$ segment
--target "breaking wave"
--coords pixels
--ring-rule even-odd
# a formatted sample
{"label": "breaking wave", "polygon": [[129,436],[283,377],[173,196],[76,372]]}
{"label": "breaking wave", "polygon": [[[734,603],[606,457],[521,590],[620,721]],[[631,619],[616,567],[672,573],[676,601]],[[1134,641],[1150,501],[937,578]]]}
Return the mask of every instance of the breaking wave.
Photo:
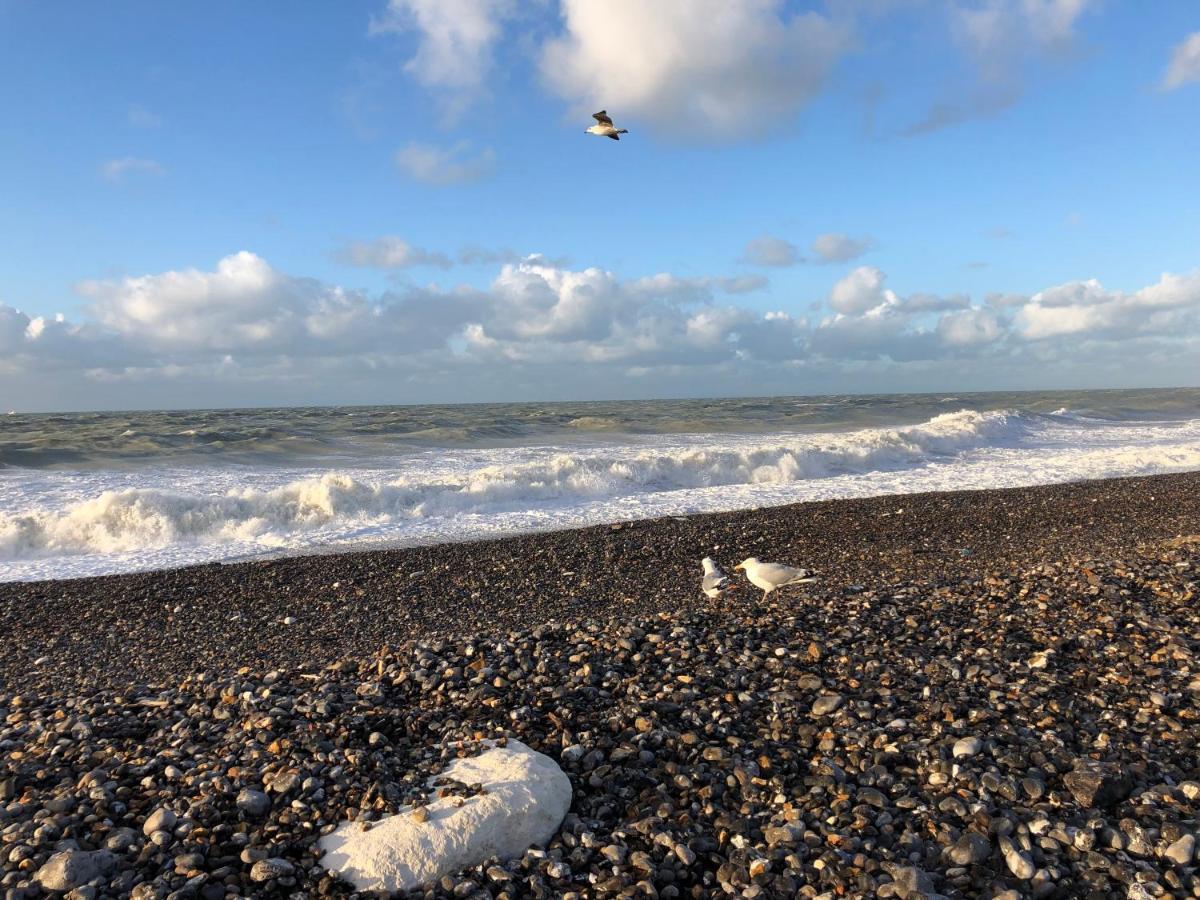
{"label": "breaking wave", "polygon": [[[497,530],[519,519],[522,527],[556,527],[687,510],[726,509],[819,497],[1024,484],[1200,467],[1200,420],[1163,425],[1158,432],[1116,424],[1097,428],[1065,413],[976,412],[966,410],[937,416],[916,426],[801,435],[739,436],[715,435],[587,448],[528,448],[433,455],[424,461],[400,460],[392,470],[310,471],[290,480],[247,482],[223,491],[202,478],[181,489],[167,489],[174,481],[161,473],[135,487],[73,496],[0,517],[0,561],[139,554],[147,561],[229,558],[232,546],[262,550],[292,548],[374,534],[400,539],[419,532],[445,538]],[[39,565],[31,574],[61,571]]]}
{"label": "breaking wave", "polygon": [[842,434],[798,436],[734,447],[638,447],[550,452],[543,458],[515,464],[483,466],[438,479],[409,476],[373,483],[335,472],[295,481],[270,489],[236,489],[220,496],[191,496],[150,487],[110,491],[63,509],[0,517],[0,557],[17,558],[40,553],[113,553],[191,541],[256,541],[265,545],[287,545],[290,534],[327,526],[336,521],[359,525],[383,520],[497,512],[544,504],[562,505],[632,495],[728,485],[779,484],[843,473],[910,467],[973,448],[1019,440],[1031,425],[1029,418],[1012,412],[961,412],[938,416],[924,424],[902,429],[871,429]]}

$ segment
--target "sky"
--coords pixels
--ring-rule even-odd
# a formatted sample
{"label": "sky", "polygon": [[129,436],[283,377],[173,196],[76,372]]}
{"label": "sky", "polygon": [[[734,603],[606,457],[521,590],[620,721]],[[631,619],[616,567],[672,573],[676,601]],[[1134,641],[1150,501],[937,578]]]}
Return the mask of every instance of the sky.
{"label": "sky", "polygon": [[[1200,5],[1192,0],[656,0],[352,0],[348,2],[59,4],[0,0],[0,408],[22,411],[1196,385],[1200,380]],[[628,132],[619,142],[584,133],[602,107]]]}

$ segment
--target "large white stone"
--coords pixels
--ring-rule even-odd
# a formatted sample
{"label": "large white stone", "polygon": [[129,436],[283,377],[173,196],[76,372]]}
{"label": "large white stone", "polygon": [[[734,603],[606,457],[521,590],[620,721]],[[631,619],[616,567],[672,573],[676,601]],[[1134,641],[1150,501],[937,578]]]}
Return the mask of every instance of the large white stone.
{"label": "large white stone", "polygon": [[320,840],[322,866],[364,891],[400,892],[433,882],[445,875],[480,863],[495,855],[503,859],[520,857],[529,847],[550,841],[570,807],[573,792],[568,778],[553,760],[510,738],[505,747],[491,747],[478,756],[456,760],[429,784],[446,779],[483,786],[483,793],[467,798],[439,797],[431,789],[424,822],[409,810],[374,823],[365,831],[361,823],[345,823]]}

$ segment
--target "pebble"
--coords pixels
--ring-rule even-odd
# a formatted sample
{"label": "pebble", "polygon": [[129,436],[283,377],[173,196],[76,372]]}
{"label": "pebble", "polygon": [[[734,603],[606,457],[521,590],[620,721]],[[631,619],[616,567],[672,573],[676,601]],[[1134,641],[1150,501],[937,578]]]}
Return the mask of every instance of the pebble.
{"label": "pebble", "polygon": [[238,794],[235,802],[237,807],[248,816],[254,818],[259,818],[267,814],[271,808],[271,801],[266,793],[248,788],[243,788]]}
{"label": "pebble", "polygon": [[1191,863],[1195,854],[1196,840],[1192,834],[1184,834],[1166,848],[1163,855],[1170,860],[1180,866],[1186,866]]}
{"label": "pebble", "polygon": [[255,862],[251,868],[250,877],[255,882],[263,882],[289,876],[294,872],[294,866],[290,861],[280,858],[267,858]]}
{"label": "pebble", "polygon": [[1032,878],[1037,870],[1028,852],[1020,851],[1009,837],[1001,837],[1000,846],[1005,862],[1012,875],[1019,879],[1026,880]]}
{"label": "pebble", "polygon": [[[36,682],[0,689],[0,889],[38,897],[40,874],[55,855],[105,852],[108,870],[69,889],[79,897],[308,896],[345,893],[322,869],[314,847],[340,821],[370,822],[406,811],[420,821],[424,782],[481,738],[516,738],[560,761],[575,794],[568,817],[545,847],[447,876],[427,892],[432,897],[1196,896],[1195,823],[1199,820],[1197,543],[997,565],[983,539],[973,539],[972,573],[924,576],[909,570],[884,583],[867,569],[880,563],[878,548],[843,541],[840,552],[863,555],[861,566],[804,594],[724,599],[720,607],[673,605],[661,610],[608,597],[605,616],[586,597],[602,591],[586,558],[560,550],[558,568],[574,571],[573,595],[585,598],[568,616],[551,596],[514,579],[507,601],[521,621],[452,622],[446,633],[410,635],[396,623],[387,645],[324,660],[187,669],[191,673],[162,682],[129,680],[117,686]],[[601,531],[612,544],[607,565],[639,571],[645,585],[671,566],[643,524]],[[905,528],[920,522],[916,512],[927,503],[947,521],[971,509],[958,495],[906,503]],[[263,564],[279,576],[277,604],[321,596],[284,581],[288,564]],[[405,616],[446,569],[431,572],[391,613]],[[532,557],[495,557],[521,580]],[[480,787],[451,783],[439,787],[452,800]],[[338,596],[356,596],[359,581],[342,576]],[[745,537],[719,541],[723,546],[771,547]],[[188,599],[180,616],[202,608],[201,598]],[[201,641],[197,660],[218,660]],[[1027,662],[1040,652],[1050,661],[1043,669]],[[1068,497],[1082,485],[1039,496]],[[286,607],[256,621],[279,622]]]}
{"label": "pebble", "polygon": [[953,745],[952,752],[953,758],[962,758],[976,756],[983,748],[983,742],[980,738],[972,736],[960,739]]}
{"label": "pebble", "polygon": [[34,879],[44,890],[61,891],[69,891],[86,884],[96,878],[106,874],[114,867],[115,861],[113,854],[106,850],[88,851],[70,849],[55,853],[35,872]]}

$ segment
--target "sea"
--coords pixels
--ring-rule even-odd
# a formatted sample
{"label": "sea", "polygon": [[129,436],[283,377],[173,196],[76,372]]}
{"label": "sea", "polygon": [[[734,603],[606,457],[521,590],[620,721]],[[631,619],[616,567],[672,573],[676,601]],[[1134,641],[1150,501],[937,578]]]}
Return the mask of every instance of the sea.
{"label": "sea", "polygon": [[0,580],[60,579],[264,557],[469,539],[648,518],[764,507],[809,500],[1030,485],[1200,469],[1200,389],[1168,389],[749,398],[694,400],[209,410],[0,415]]}

